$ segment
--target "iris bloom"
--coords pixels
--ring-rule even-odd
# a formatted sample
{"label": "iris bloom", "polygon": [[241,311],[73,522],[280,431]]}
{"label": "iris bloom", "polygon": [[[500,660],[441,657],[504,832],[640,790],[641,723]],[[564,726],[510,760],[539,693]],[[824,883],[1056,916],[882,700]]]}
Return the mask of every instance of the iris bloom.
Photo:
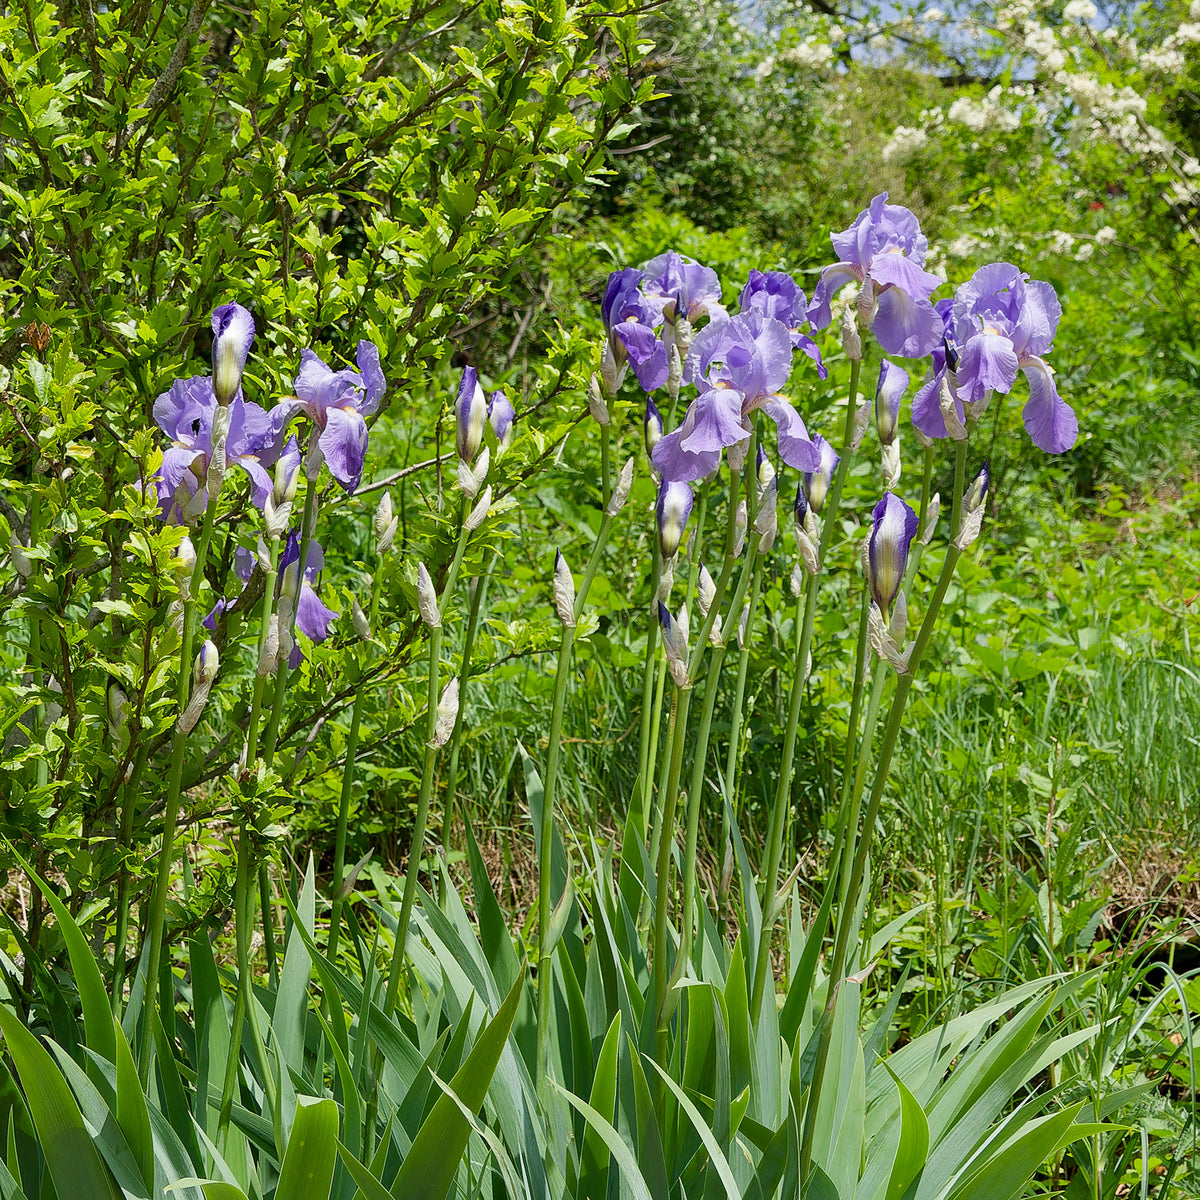
{"label": "iris bloom", "polygon": [[847,230],[830,236],[839,261],[823,269],[807,314],[815,330],[827,327],[832,319],[831,304],[834,294],[848,282],[858,282],[860,289],[858,303],[884,351],[906,357],[922,357],[930,353],[941,339],[941,326],[929,297],[942,281],[923,269],[929,243],[912,211],[900,206],[887,204],[887,192],[877,195]]}
{"label": "iris bloom", "polygon": [[361,479],[368,439],[365,417],[375,413],[386,387],[378,349],[371,341],[359,341],[356,358],[359,370],[332,371],[311,349],[302,350],[300,370],[295,380],[296,401],[291,402],[287,415],[300,410],[309,416],[318,432],[319,448],[335,479],[351,494],[355,491]]}
{"label": "iris bloom", "polygon": [[679,428],[658,441],[651,458],[666,480],[693,481],[718,469],[722,451],[750,438],[749,413],[761,407],[777,424],[779,453],[785,464],[808,471],[818,467],[819,455],[802,419],[787,399],[777,393],[790,375],[793,346],[785,324],[754,309],[727,320],[710,323],[694,338],[684,368],[684,381],[696,384],[701,393],[690,406]]}
{"label": "iris bloom", "polygon": [[663,320],[662,309],[649,301],[639,288],[645,274],[636,267],[610,273],[601,306],[601,314],[606,333],[605,358],[601,368],[609,396],[615,394],[627,363],[632,365],[635,375],[647,393],[666,383],[669,366],[667,350],[655,331]]}
{"label": "iris bloom", "polygon": [[[297,595],[297,583],[299,556],[299,540],[296,530],[288,533],[287,542],[279,563],[277,594],[287,596],[295,606],[295,626],[313,642],[322,642],[327,638],[329,627],[338,614],[327,608],[320,600],[313,585],[324,564],[322,547],[314,538],[309,541],[306,565]],[[294,670],[305,657],[298,645],[294,645],[289,655],[289,667]]]}
{"label": "iris bloom", "polygon": [[780,271],[763,272],[752,269],[747,283],[739,295],[739,305],[742,312],[757,308],[766,315],[781,321],[789,330],[794,346],[816,363],[819,378],[825,380],[828,372],[822,361],[820,351],[815,342],[801,331],[801,326],[808,325],[807,300],[804,292],[788,273]]}
{"label": "iris bloom", "polygon": [[952,306],[938,305],[943,315],[946,339],[943,350],[934,354],[934,374],[914,399],[913,420],[918,429],[928,437],[948,436],[939,400],[943,395],[943,381],[948,384],[961,422],[969,409],[981,414],[993,391],[1008,393],[1021,369],[1029,381],[1030,395],[1023,411],[1024,426],[1035,444],[1047,453],[1061,453],[1075,445],[1079,425],[1073,409],[1056,393],[1052,370],[1041,356],[1050,351],[1062,310],[1051,284],[1030,279],[1011,264],[997,263],[982,267],[955,294]]}
{"label": "iris bloom", "polygon": [[254,339],[255,328],[253,318],[247,309],[235,303],[230,303],[215,308],[211,316],[211,326],[214,337],[212,348],[213,386],[218,403],[228,405],[239,391],[246,360]]}
{"label": "iris bloom", "polygon": [[[156,422],[172,441],[155,476],[161,519],[183,524],[203,510],[207,502],[206,478],[212,451],[212,427],[217,403],[210,376],[176,379],[169,390],[157,398],[152,411]],[[250,476],[253,501],[261,510],[274,485],[268,469],[278,457],[280,438],[275,417],[237,394],[229,406],[230,425],[226,445],[226,462],[236,464]]]}
{"label": "iris bloom", "polygon": [[873,523],[868,542],[868,580],[872,596],[881,613],[887,614],[901,587],[907,566],[909,549],[917,531],[918,518],[911,508],[889,490],[873,510]]}
{"label": "iris bloom", "polygon": [[721,286],[716,272],[675,251],[667,251],[651,260],[646,266],[642,288],[648,302],[657,308],[667,325],[668,337],[672,336],[677,322],[682,318],[693,324],[703,315],[715,321],[724,319],[729,315],[721,303]]}

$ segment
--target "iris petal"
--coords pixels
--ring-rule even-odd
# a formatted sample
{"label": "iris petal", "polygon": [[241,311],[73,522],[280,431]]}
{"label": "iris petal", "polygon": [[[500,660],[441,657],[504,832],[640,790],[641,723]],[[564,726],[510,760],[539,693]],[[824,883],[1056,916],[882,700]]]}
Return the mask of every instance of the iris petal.
{"label": "iris petal", "polygon": [[1073,409],[1058,395],[1050,367],[1040,357],[1031,357],[1020,364],[1030,384],[1030,397],[1023,410],[1024,426],[1037,447],[1049,453],[1061,453],[1074,446],[1078,435],[1078,421]]}

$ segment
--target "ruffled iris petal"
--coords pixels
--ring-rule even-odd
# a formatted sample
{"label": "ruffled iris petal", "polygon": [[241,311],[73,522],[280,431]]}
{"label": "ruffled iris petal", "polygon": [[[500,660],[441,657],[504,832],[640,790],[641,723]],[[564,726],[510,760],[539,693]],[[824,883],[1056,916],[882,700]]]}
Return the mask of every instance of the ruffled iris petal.
{"label": "ruffled iris petal", "polygon": [[775,396],[760,406],[776,422],[779,454],[784,463],[800,471],[814,471],[820,464],[820,450],[810,437],[803,420],[786,398]]}
{"label": "ruffled iris petal", "polygon": [[331,473],[347,492],[352,493],[356,490],[361,479],[368,440],[368,431],[364,420],[356,410],[342,408],[329,408],[326,414],[326,425],[319,438],[319,445]]}
{"label": "ruffled iris petal", "polygon": [[1017,356],[1009,339],[997,334],[980,333],[969,340],[963,349],[957,373],[959,395],[968,403],[976,403],[984,399],[988,391],[1009,392],[1015,380],[1018,368]]}
{"label": "ruffled iris petal", "polygon": [[1078,420],[1072,408],[1058,395],[1051,369],[1040,357],[1034,357],[1022,361],[1021,366],[1029,382],[1030,396],[1023,410],[1025,428],[1036,445],[1048,453],[1061,453],[1074,446],[1078,435]]}
{"label": "ruffled iris petal", "polygon": [[925,357],[942,341],[942,321],[928,299],[914,298],[900,288],[888,287],[879,296],[877,309],[872,328],[884,352],[904,357]]}

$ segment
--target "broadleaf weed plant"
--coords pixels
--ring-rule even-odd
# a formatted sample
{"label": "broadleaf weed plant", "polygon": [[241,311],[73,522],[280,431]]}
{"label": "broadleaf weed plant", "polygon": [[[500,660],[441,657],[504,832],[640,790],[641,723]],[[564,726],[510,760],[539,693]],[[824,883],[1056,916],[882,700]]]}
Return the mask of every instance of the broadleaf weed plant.
{"label": "broadleaf weed plant", "polygon": [[[1042,451],[1067,450],[1078,428],[1046,362],[1060,314],[1053,289],[1003,262],[987,265],[941,302],[916,217],[880,194],[842,234],[810,304],[790,274],[753,271],[730,317],[716,273],[672,251],[610,276],[600,305],[603,335],[587,366],[568,333],[557,380],[531,405],[485,392],[475,366],[465,367],[452,412],[454,451],[422,458],[439,482],[414,539],[387,489],[367,506],[380,412],[446,344],[444,272],[488,264],[483,294],[509,271],[469,221],[480,205],[496,225],[538,227],[541,211],[505,207],[483,176],[518,169],[490,134],[522,119],[538,145],[555,108],[524,112],[525,70],[578,84],[560,103],[570,176],[585,177],[594,147],[575,135],[586,117],[602,143],[634,96],[636,72],[594,67],[584,13],[514,10],[481,37],[514,72],[496,89],[461,46],[465,77],[396,86],[413,121],[473,78],[487,99],[452,111],[488,145],[474,176],[453,161],[429,191],[443,243],[408,249],[403,318],[368,283],[388,252],[350,285],[316,226],[301,241],[314,278],[257,277],[255,318],[222,274],[195,291],[213,298],[211,374],[175,377],[152,406],[159,432],[111,430],[93,384],[145,391],[151,364],[140,359],[128,377],[85,365],[65,342],[47,363],[34,347],[6,377],[4,400],[26,512],[7,497],[9,618],[26,640],[6,655],[6,778],[27,795],[8,840],[39,901],[31,928],[7,921],[22,957],[4,956],[0,1022],[19,1085],[4,1088],[0,1196],[370,1197],[840,1196],[944,1200],[1018,1196],[1041,1165],[1086,1138],[1088,1195],[1113,1194],[1102,1157],[1129,1158],[1102,1084],[1117,1058],[1096,1049],[1087,1099],[1055,1079],[1055,1066],[1098,1041],[1110,1018],[1087,1003],[1088,975],[1024,979],[892,1046],[893,1001],[864,1033],[862,988],[907,914],[875,934],[867,917],[873,842],[908,704],[960,559],[978,551],[990,478],[971,441],[981,415],[1029,377],[1023,423]],[[595,531],[580,573],[559,548],[541,567],[544,604],[560,625],[547,737],[520,749],[537,859],[537,910],[516,938],[493,888],[456,783],[487,586],[504,587],[505,524],[554,463],[591,435],[600,443]],[[570,854],[559,825],[566,701],[615,523],[643,520],[652,489],[654,536],[644,613],[637,775],[619,842],[594,836]],[[362,739],[365,699],[397,657],[425,670],[403,699],[422,742],[403,879],[346,859],[360,773],[383,739]],[[840,670],[853,682],[834,843],[818,911],[805,929],[788,852],[800,707],[811,674]],[[742,708],[762,592],[785,577],[795,604],[778,781],[757,871],[738,819]],[[335,711],[349,713],[340,759],[331,884],[320,897],[315,861],[285,880],[287,829],[309,740]],[[856,662],[824,656],[814,637],[823,582],[840,567],[858,625]],[[807,377],[844,376],[845,401],[826,440],[784,395],[798,358]],[[232,903],[204,896],[180,829],[211,824]],[[326,566],[322,545],[336,513],[359,523],[371,570],[344,577]],[[448,846],[459,804],[473,914],[426,836],[439,806]],[[699,831],[709,792],[718,797],[723,878],[707,897],[699,873]],[[879,489],[865,500],[850,479],[873,419],[879,442]],[[55,81],[62,94],[105,78],[88,12],[80,50],[88,70]],[[90,337],[132,337],[109,292],[81,323]],[[637,46],[636,12],[596,16],[630,69]],[[117,121],[115,151],[154,134],[155,84],[138,119]],[[925,364],[908,435],[898,417],[910,375],[892,357]],[[716,721],[725,656],[736,641],[739,662],[728,722]],[[407,122],[386,98],[369,142],[374,154]],[[93,422],[115,441],[99,477],[85,468]],[[233,970],[223,970],[213,935],[233,909]],[[64,838],[116,863],[62,867]],[[180,309],[151,330],[167,342],[195,331]],[[148,893],[127,856],[157,843]],[[921,446],[911,507],[900,442]],[[37,126],[27,129],[25,153],[55,176]],[[952,459],[946,530],[933,484]],[[779,493],[796,488],[790,537],[780,526]],[[71,41],[45,14],[32,32]],[[365,89],[378,77],[348,50]],[[181,340],[167,374],[189,361]],[[69,972],[47,967],[59,944]],[[1192,1031],[1182,984],[1177,1015]]]}

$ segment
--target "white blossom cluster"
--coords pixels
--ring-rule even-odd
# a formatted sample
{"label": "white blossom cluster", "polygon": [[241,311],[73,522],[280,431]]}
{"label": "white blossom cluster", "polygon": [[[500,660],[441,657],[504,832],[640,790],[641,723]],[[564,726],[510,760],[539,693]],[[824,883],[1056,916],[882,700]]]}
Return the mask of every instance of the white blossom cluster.
{"label": "white blossom cluster", "polygon": [[803,68],[816,70],[826,66],[833,60],[833,48],[831,44],[810,36],[800,43],[782,52],[781,57],[787,62]]}
{"label": "white blossom cluster", "polygon": [[882,158],[885,162],[906,160],[928,143],[928,134],[924,128],[900,125],[896,127],[882,151]]}
{"label": "white blossom cluster", "polygon": [[1020,114],[1010,108],[1003,107],[1000,102],[1003,96],[1003,89],[998,84],[983,99],[977,100],[965,96],[957,98],[946,113],[948,121],[962,124],[974,131],[981,132],[990,129],[1008,132],[1016,130],[1021,124]]}

